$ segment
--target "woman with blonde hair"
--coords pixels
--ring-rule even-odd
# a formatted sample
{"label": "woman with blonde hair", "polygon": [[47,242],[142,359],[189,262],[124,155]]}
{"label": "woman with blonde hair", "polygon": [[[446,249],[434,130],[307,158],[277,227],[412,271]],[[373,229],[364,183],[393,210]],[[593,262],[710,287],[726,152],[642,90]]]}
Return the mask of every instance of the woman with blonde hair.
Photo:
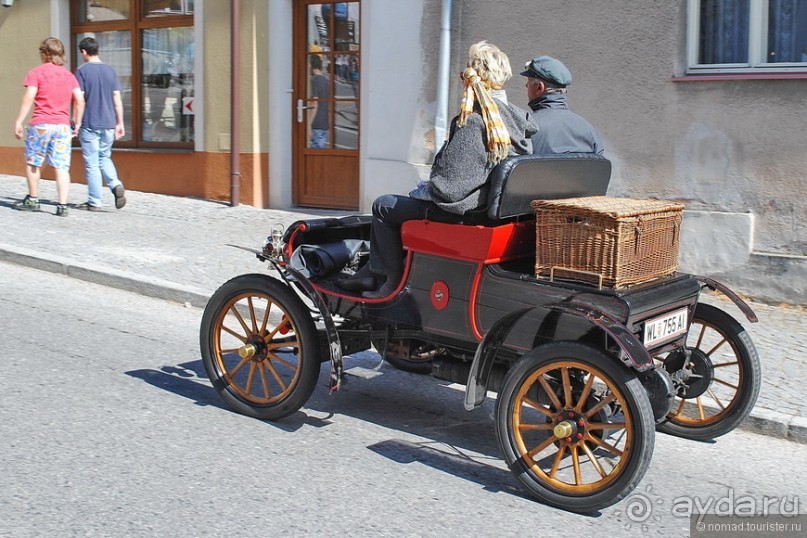
{"label": "woman with blonde hair", "polygon": [[[65,66],[65,51],[62,42],[54,37],[49,37],[40,43],[39,52],[42,63],[28,72],[23,83],[25,89],[14,130],[17,139],[22,139],[25,134],[25,154],[28,195],[21,201],[14,204],[17,209],[37,212],[40,208],[38,192],[42,166],[47,162],[56,172],[58,204],[56,210],[57,216],[66,216],[70,181],[71,139],[76,136],[81,126],[85,101],[77,79]],[[33,106],[33,112],[25,133],[23,122]]]}
{"label": "woman with blonde hair", "polygon": [[336,281],[340,287],[354,291],[364,291],[363,296],[369,298],[383,298],[393,293],[399,286],[403,271],[404,255],[400,233],[401,224],[409,220],[429,218],[436,220],[453,220],[469,211],[484,207],[487,199],[487,178],[493,167],[509,155],[532,153],[530,137],[538,130],[528,112],[508,102],[503,86],[512,75],[509,59],[499,48],[483,40],[470,46],[466,68],[461,75],[463,86],[462,101],[459,114],[452,120],[448,138],[434,159],[429,181],[421,182],[409,196],[383,195],[373,203],[369,263],[353,277]]}

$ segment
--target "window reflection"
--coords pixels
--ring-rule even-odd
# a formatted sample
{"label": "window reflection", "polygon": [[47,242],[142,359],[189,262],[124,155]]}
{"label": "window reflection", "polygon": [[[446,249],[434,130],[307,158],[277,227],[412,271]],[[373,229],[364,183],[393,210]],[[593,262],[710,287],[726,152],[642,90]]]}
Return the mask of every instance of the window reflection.
{"label": "window reflection", "polygon": [[78,3],[78,10],[77,15],[78,21],[82,23],[121,20],[129,19],[129,0],[80,0]]}
{"label": "window reflection", "polygon": [[[359,26],[360,6],[359,2],[328,2],[330,3],[310,4],[307,8],[307,33],[309,74],[306,117],[308,122],[308,148],[319,148],[358,149],[360,59],[359,52]],[[321,65],[321,70],[314,72],[310,69],[313,64]],[[328,104],[320,102],[325,94],[328,98]],[[327,80],[328,90],[323,89]],[[326,122],[325,113],[329,116]]]}
{"label": "window reflection", "polygon": [[360,6],[358,2],[335,2],[333,3],[313,4],[308,7],[309,33],[309,44],[315,39],[325,50],[346,51],[357,51],[359,44],[359,26]]}
{"label": "window reflection", "polygon": [[141,81],[142,95],[142,140],[147,141],[174,142],[185,142],[194,140],[194,112],[193,108],[194,86],[193,68],[195,51],[193,39],[193,29],[189,27],[147,29],[142,31],[142,77]]}
{"label": "window reflection", "polygon": [[331,101],[331,87],[330,74],[322,59],[323,55],[319,54],[308,54],[309,71],[308,90],[308,115],[309,127],[308,148],[323,149],[330,147],[331,117],[330,111]]}
{"label": "window reflection", "polygon": [[[93,37],[99,42],[99,56],[102,61],[115,69],[121,84],[121,96],[123,105],[125,134],[121,141],[131,140],[132,132],[132,76],[131,53],[131,34],[127,31],[108,31],[104,32],[93,32],[76,34],[76,44],[86,37]],[[77,49],[75,57],[77,62],[77,67],[84,63],[83,58]]]}
{"label": "window reflection", "polygon": [[358,148],[358,102],[354,101],[337,101],[335,104],[335,110],[334,147],[341,149],[354,149]]}
{"label": "window reflection", "polygon": [[194,10],[193,0],[144,0],[143,7],[143,15],[147,17],[159,17],[175,15],[188,15],[193,14]]}
{"label": "window reflection", "polygon": [[357,54],[335,54],[335,73],[337,86],[337,90],[335,93],[337,98],[354,98],[358,97],[357,88],[359,80],[359,63]]}

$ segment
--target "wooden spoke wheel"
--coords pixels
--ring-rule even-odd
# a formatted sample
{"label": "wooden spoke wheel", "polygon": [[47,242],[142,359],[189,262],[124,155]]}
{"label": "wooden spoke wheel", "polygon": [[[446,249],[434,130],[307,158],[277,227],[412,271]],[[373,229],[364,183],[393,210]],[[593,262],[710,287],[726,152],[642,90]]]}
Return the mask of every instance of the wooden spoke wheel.
{"label": "wooden spoke wheel", "polygon": [[305,304],[287,285],[266,275],[250,274],[237,277],[227,282],[212,296],[205,309],[200,330],[200,344],[204,366],[215,389],[229,406],[240,413],[262,419],[279,419],[295,412],[309,399],[318,378],[321,360],[315,325]]}
{"label": "wooden spoke wheel", "polygon": [[499,445],[510,468],[531,494],[542,502],[575,512],[590,512],[616,503],[631,492],[644,475],[651,459],[654,445],[654,419],[647,395],[636,376],[614,358],[597,349],[575,342],[554,342],[536,348],[526,354],[509,370],[496,403],[496,429]]}
{"label": "wooden spoke wheel", "polygon": [[698,304],[690,328],[685,349],[676,350],[663,357],[655,357],[672,376],[678,396],[665,422],[657,427],[660,431],[687,438],[699,440],[713,439],[732,430],[749,414],[755,403],[760,389],[761,373],[758,355],[749,335],[736,320],[721,310],[707,304]]}

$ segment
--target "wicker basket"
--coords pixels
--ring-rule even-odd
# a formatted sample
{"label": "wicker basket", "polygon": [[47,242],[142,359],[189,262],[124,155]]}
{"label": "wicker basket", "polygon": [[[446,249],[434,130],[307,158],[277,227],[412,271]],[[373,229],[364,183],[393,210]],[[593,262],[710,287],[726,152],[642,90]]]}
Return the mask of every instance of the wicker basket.
{"label": "wicker basket", "polygon": [[[583,275],[594,275],[602,286],[619,288],[652,280],[674,272],[678,269],[679,244],[683,205],[667,201],[599,196],[556,200],[534,200],[532,205],[536,212],[537,239],[536,260],[536,274],[544,276],[570,276],[587,280]],[[560,270],[562,274],[554,274]]]}

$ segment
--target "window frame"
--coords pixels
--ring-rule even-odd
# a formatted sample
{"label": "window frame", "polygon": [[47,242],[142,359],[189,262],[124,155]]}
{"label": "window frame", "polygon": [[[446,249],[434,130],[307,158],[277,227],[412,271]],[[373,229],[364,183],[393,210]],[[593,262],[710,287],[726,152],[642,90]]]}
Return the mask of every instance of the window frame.
{"label": "window frame", "polygon": [[[194,150],[198,133],[195,129],[194,140],[185,142],[146,141],[142,140],[143,127],[142,122],[143,113],[142,64],[142,30],[179,27],[191,27],[196,37],[194,14],[159,16],[148,17],[144,15],[145,0],[129,0],[129,19],[91,22],[78,21],[79,3],[84,0],[70,0],[70,21],[71,65],[75,66],[79,65],[77,36],[84,33],[114,31],[129,31],[131,38],[131,102],[131,140],[117,141],[115,146],[121,148],[165,149]],[[103,59],[103,49],[99,53]]]}
{"label": "window frame", "polygon": [[700,14],[701,0],[688,0],[687,7],[687,75],[729,74],[746,75],[767,74],[766,79],[770,76],[802,73],[807,75],[807,62],[791,62],[769,63],[765,62],[767,51],[769,0],[749,0],[749,62],[744,64],[698,64],[700,39]]}

